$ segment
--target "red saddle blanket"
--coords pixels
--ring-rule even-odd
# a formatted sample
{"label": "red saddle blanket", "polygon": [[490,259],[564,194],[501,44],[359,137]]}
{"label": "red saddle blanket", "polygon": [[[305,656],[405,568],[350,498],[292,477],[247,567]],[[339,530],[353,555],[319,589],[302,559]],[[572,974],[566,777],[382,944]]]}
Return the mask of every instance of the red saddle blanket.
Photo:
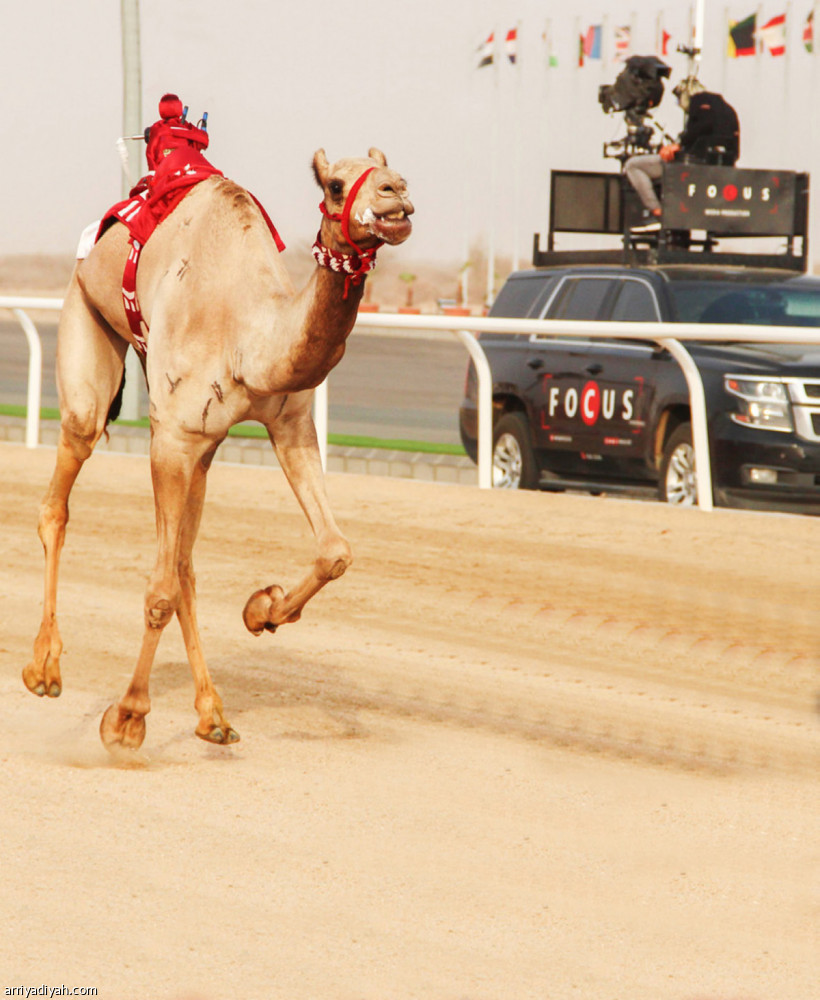
{"label": "red saddle blanket", "polygon": [[[112,206],[103,216],[96,237],[97,241],[114,222],[122,222],[129,230],[131,247],[126,263],[123,276],[122,295],[128,321],[137,346],[144,354],[147,349],[147,325],[143,319],[136,292],[136,275],[141,251],[158,225],[170,215],[195,185],[214,175],[225,176],[198,151],[188,145],[174,150],[162,159],[156,171],[141,180],[132,190],[128,198]],[[279,251],[283,251],[286,247],[261,203],[251,194],[262,214]]]}

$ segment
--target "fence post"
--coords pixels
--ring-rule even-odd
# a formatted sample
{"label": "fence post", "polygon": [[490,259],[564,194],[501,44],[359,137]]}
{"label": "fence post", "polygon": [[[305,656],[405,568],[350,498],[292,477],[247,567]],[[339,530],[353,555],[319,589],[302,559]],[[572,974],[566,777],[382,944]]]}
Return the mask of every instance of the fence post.
{"label": "fence post", "polygon": [[29,350],[27,397],[26,432],[25,443],[27,448],[36,448],[39,442],[39,428],[42,386],[42,348],[39,334],[34,324],[28,315],[21,308],[14,308],[12,311],[23,329],[27,338]]}
{"label": "fence post", "polygon": [[478,385],[477,389],[478,403],[478,436],[477,440],[478,458],[478,484],[481,489],[492,489],[492,375],[487,358],[476,337],[468,330],[456,330],[456,334],[468,351],[476,369]]}
{"label": "fence post", "polygon": [[689,387],[691,421],[696,470],[696,484],[698,505],[702,510],[711,511],[713,507],[712,482],[705,395],[701,376],[691,356],[681,342],[673,338],[658,339],[659,344],[670,352],[681,367]]}

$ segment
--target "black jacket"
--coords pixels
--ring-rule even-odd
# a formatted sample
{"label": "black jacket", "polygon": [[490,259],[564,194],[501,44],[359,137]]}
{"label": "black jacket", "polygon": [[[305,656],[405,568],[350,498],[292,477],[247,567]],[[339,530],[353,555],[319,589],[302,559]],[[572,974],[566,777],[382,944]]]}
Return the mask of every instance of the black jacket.
{"label": "black jacket", "polygon": [[714,146],[724,147],[726,151],[721,160],[728,165],[733,165],[739,156],[739,123],[736,111],[717,93],[703,92],[692,95],[686,122],[686,126],[679,139],[682,153],[698,162],[717,162]]}

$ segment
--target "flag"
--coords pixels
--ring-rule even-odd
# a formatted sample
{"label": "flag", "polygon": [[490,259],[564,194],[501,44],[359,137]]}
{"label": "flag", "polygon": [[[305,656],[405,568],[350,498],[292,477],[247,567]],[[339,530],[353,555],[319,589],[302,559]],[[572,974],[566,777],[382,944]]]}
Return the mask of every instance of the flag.
{"label": "flag", "polygon": [[551,22],[548,18],[541,36],[544,47],[546,65],[551,68],[558,67],[558,60],[553,51],[553,39]]}
{"label": "flag", "polygon": [[628,57],[630,53],[631,39],[631,26],[615,27],[615,49],[614,62],[625,61]]}
{"label": "flag", "polygon": [[669,56],[669,44],[672,38],[671,34],[664,29],[661,29],[659,44],[660,56]]}
{"label": "flag", "polygon": [[583,68],[584,62],[584,55],[585,39],[584,35],[580,35],[579,38],[578,61],[578,66]]}
{"label": "flag", "polygon": [[546,65],[551,68],[558,67],[558,60],[553,51],[553,41],[551,23],[548,19],[545,25],[542,35],[542,41],[544,45]]}
{"label": "flag", "polygon": [[494,32],[491,32],[486,40],[478,49],[478,68],[493,64],[494,58]]}
{"label": "flag", "polygon": [[729,33],[729,55],[733,58],[743,56],[752,56],[756,54],[756,14],[752,14],[740,22],[730,22]]}
{"label": "flag", "polygon": [[812,53],[813,51],[813,18],[814,10],[812,9],[809,13],[803,28],[802,38],[804,46],[807,52]]}
{"label": "flag", "polygon": [[601,60],[601,47],[602,25],[593,25],[588,28],[585,36],[583,36],[582,48],[584,56],[589,59]]}
{"label": "flag", "polygon": [[785,13],[772,18],[758,30],[758,36],[772,56],[781,56],[785,54],[786,48],[786,17]]}
{"label": "flag", "polygon": [[505,49],[507,57],[510,63],[515,64],[517,60],[517,28],[511,28],[507,33],[505,41]]}

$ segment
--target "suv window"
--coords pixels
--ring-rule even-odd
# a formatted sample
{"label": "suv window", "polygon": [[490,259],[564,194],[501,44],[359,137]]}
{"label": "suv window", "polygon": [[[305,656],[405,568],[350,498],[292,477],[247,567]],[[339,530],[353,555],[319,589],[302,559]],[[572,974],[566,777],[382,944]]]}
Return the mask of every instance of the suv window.
{"label": "suv window", "polygon": [[755,285],[748,282],[685,281],[677,280],[669,284],[675,304],[678,320],[682,322],[739,323],[803,326],[820,326],[820,288],[816,285],[763,282]]}
{"label": "suv window", "polygon": [[615,284],[613,279],[601,277],[568,278],[559,290],[557,299],[550,308],[548,319],[594,320],[599,318],[605,300]]}
{"label": "suv window", "polygon": [[622,282],[610,319],[614,321],[641,322],[660,322],[660,315],[654,294],[650,286],[643,281],[632,279],[627,279]]}
{"label": "suv window", "polygon": [[527,318],[539,315],[545,301],[555,285],[558,277],[552,276],[545,281],[543,275],[532,275],[508,281],[501,289],[492,307],[491,315],[515,318]]}

